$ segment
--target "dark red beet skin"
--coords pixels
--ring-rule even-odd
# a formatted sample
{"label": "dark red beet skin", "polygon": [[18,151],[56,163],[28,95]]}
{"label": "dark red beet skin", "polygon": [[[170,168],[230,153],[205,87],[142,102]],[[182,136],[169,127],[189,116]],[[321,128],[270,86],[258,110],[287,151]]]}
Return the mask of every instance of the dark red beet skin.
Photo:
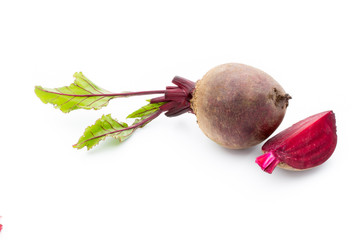
{"label": "dark red beet skin", "polygon": [[278,166],[290,170],[303,170],[315,167],[325,162],[331,156],[335,149],[337,142],[336,125],[335,114],[331,111],[327,111],[309,117],[297,123],[281,132],[270,139],[263,145],[262,150],[266,153],[263,155],[258,157],[256,161],[263,170],[271,174],[275,167]]}

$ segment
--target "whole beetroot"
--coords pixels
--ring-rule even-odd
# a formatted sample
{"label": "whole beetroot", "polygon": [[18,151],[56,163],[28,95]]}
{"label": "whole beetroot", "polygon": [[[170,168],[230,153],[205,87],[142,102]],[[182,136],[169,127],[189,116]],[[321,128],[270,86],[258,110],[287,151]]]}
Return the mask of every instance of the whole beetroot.
{"label": "whole beetroot", "polygon": [[114,137],[120,141],[128,139],[135,130],[144,126],[164,112],[166,116],[173,117],[188,112],[195,113],[201,130],[211,139],[225,147],[233,149],[242,149],[258,144],[267,138],[280,124],[284,116],[290,97],[272,77],[260,70],[246,65],[234,63],[229,63],[215,67],[205,74],[203,78],[196,83],[181,77],[176,76],[172,82],[177,86],[169,86],[164,90],[117,93],[110,92],[94,84],[81,73],[74,73],[75,82],[69,86],[51,89],[38,86],[34,89],[37,95],[44,103],[51,103],[64,112],[69,112],[76,109],[99,109],[107,105],[110,100],[114,98],[152,94],[162,94],[162,96],[151,99],[149,104],[132,113],[127,117],[135,119],[132,125],[117,121],[109,115],[105,115],[85,130],[84,134],[74,146],[79,149],[85,147],[90,149],[108,136]]}
{"label": "whole beetroot", "polygon": [[196,115],[199,126],[206,136],[224,147],[234,149],[241,149],[253,146],[261,142],[270,136],[283,120],[290,97],[274,79],[263,71],[247,65],[235,63],[231,63],[218,66],[207,72],[203,78],[196,83],[196,87],[191,101],[193,110]]}

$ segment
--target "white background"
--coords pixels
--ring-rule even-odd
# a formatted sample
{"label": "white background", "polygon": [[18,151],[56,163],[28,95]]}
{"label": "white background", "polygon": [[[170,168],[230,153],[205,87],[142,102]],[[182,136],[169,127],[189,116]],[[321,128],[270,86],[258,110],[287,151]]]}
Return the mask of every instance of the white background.
{"label": "white background", "polygon": [[[4,228],[0,236],[0,240],[15,240],[34,239],[38,240],[153,239],[308,239],[359,239],[360,208],[358,139],[359,133],[359,106],[358,91],[360,55],[360,8],[357,1],[175,1],[13,1],[1,0],[0,5],[0,65],[1,95],[0,216]],[[337,149],[330,159],[320,167],[304,172],[293,172],[277,169],[271,175],[263,172],[253,161],[261,154],[260,145],[244,151],[227,150],[208,140],[197,126],[195,115],[187,114],[172,119],[161,116],[120,146],[113,138],[107,140],[91,151],[73,149],[72,146],[82,134],[84,129],[103,114],[112,113],[118,120],[123,120],[127,114],[145,104],[146,96],[113,100],[108,107],[98,111],[79,110],[66,115],[49,105],[42,104],[33,91],[35,85],[58,87],[71,84],[73,72],[80,71],[100,86],[113,92],[161,89],[170,84],[173,76],[178,75],[197,81],[211,68],[225,62],[240,62],[260,68],[274,77],[292,97],[286,116],[277,132],[306,117],[325,110],[333,110],[336,114],[339,139]]]}

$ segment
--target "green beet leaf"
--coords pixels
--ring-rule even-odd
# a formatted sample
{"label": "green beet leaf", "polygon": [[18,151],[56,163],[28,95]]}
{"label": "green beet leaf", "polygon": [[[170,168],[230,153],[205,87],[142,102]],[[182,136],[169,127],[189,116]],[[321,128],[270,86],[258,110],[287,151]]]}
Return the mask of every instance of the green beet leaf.
{"label": "green beet leaf", "polygon": [[[110,113],[109,115],[104,115],[99,119],[95,123],[95,124],[90,126],[86,128],[83,135],[73,147],[79,149],[85,147],[89,150],[107,137],[109,136],[119,140],[121,142],[127,140],[134,132],[138,128],[127,129],[129,130],[122,130],[129,127],[127,123],[117,121],[117,120],[112,118]],[[141,119],[136,119],[133,124],[134,125],[138,123]]]}
{"label": "green beet leaf", "polygon": [[88,79],[80,72],[74,74],[75,80],[70,86],[66,86],[58,88],[44,88],[40,86],[35,86],[35,92],[38,97],[45,103],[50,103],[63,112],[67,113],[73,110],[80,109],[93,109],[97,110],[107,105],[110,100],[117,96],[106,90],[99,87],[92,82]]}

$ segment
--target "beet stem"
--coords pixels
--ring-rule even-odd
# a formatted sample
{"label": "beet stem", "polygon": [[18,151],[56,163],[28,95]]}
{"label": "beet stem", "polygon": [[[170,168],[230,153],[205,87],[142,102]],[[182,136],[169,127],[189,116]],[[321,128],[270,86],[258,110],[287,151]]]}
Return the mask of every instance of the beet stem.
{"label": "beet stem", "polygon": [[195,90],[195,83],[191,81],[176,75],[172,81],[176,86],[168,86],[165,91],[164,96],[158,97],[151,99],[151,103],[165,102],[167,103],[159,108],[163,111],[167,113],[164,114],[168,117],[174,117],[188,112],[193,113],[191,106],[190,100],[192,99],[194,88]]}
{"label": "beet stem", "polygon": [[114,96],[137,96],[144,95],[159,94],[163,94],[167,91],[163,90],[155,90],[151,91],[142,91],[136,92],[120,93],[114,94]]}
{"label": "beet stem", "polygon": [[272,151],[270,151],[258,157],[257,157],[255,162],[260,166],[262,170],[270,174],[272,173],[275,168],[280,162],[280,160],[276,157]]}
{"label": "beet stem", "polygon": [[[151,91],[145,91],[131,92],[115,93],[111,93],[93,94],[71,94],[59,92],[55,93],[58,95],[66,96],[81,97],[122,97],[137,96],[144,95],[159,94],[163,94],[167,91],[165,90],[153,90]],[[44,89],[42,91],[50,93],[53,93],[50,91],[48,91]]]}

